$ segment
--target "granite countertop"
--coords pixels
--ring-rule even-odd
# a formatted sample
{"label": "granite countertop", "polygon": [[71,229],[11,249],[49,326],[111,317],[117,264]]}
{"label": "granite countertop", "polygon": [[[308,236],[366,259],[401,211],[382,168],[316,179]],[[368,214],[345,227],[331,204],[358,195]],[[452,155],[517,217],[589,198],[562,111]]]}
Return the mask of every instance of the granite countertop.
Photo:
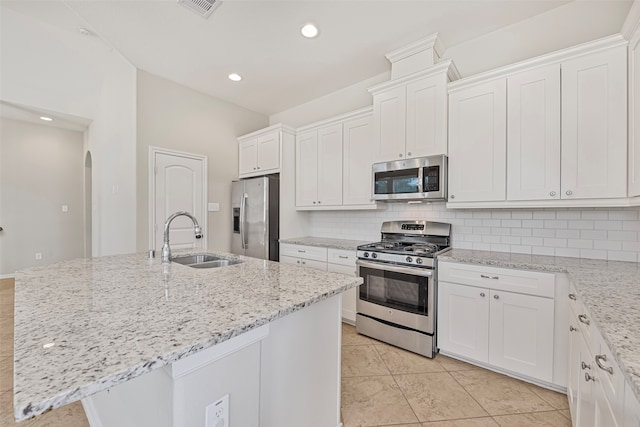
{"label": "granite countertop", "polygon": [[640,264],[631,262],[612,261],[559,257],[516,254],[457,249],[453,249],[438,257],[439,261],[451,261],[508,268],[542,271],[557,273],[567,273],[578,294],[616,359],[619,366],[631,385],[638,400],[640,400]]}
{"label": "granite countertop", "polygon": [[14,411],[16,419],[20,421],[86,397],[188,356],[363,283],[360,278],[223,253],[218,253],[224,257],[244,259],[244,263],[220,268],[197,269],[174,263],[162,265],[159,258],[148,260],[146,254],[136,254],[73,260],[17,272],[15,280],[14,372]]}
{"label": "granite countertop", "polygon": [[280,243],[312,246],[355,251],[358,246],[370,243],[370,241],[361,241],[331,238],[317,237],[305,237],[282,239],[279,240]]}

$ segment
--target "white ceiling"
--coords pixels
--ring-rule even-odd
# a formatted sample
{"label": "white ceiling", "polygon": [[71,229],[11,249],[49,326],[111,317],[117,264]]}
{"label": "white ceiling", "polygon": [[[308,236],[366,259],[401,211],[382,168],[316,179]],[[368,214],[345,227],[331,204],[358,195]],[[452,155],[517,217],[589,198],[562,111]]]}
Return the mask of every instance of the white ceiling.
{"label": "white ceiling", "polygon": [[[355,0],[292,0],[284,1],[262,0],[226,0],[205,20],[172,0],[87,0],[11,1],[3,0],[2,5],[68,31],[77,32],[78,27],[85,27],[123,54],[135,67],[264,114],[271,115],[380,74],[391,69],[383,54],[437,32],[445,47],[449,48],[573,2],[554,0]],[[632,1],[618,0],[597,0],[615,16],[611,33],[618,31]],[[300,26],[312,21],[320,27],[320,36],[309,41],[299,34]],[[584,30],[589,24],[577,16],[558,33],[571,33],[573,28]],[[239,83],[228,81],[227,74],[237,72],[245,78]],[[578,0],[575,4],[586,5],[594,1]],[[555,29],[540,29],[546,33]]]}
{"label": "white ceiling", "polygon": [[[34,123],[40,125],[59,128],[81,132],[87,130],[91,122],[90,120],[65,114],[54,112],[39,108],[29,107],[4,101],[0,101],[0,117]],[[47,121],[40,119],[44,116],[52,119],[52,121]]]}

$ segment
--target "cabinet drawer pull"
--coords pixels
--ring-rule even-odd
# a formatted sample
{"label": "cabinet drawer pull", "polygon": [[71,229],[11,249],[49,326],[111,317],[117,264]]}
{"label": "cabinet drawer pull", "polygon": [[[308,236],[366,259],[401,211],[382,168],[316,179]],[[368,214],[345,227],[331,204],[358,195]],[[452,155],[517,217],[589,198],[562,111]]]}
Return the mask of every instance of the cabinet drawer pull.
{"label": "cabinet drawer pull", "polygon": [[482,278],[495,280],[499,279],[499,276],[489,276],[482,274],[479,276]]}
{"label": "cabinet drawer pull", "polygon": [[604,366],[602,363],[607,361],[607,357],[603,354],[604,355],[596,355],[595,357],[595,361],[598,367],[603,370],[607,372],[611,375],[613,375],[613,368]]}
{"label": "cabinet drawer pull", "polygon": [[585,325],[590,325],[590,321],[584,314],[580,314],[579,316],[578,314],[578,320],[582,323],[587,324]]}
{"label": "cabinet drawer pull", "polygon": [[483,291],[482,293],[481,291],[480,296],[484,298],[485,297],[485,293]]}
{"label": "cabinet drawer pull", "polygon": [[577,298],[575,294],[571,293],[569,294],[568,295],[569,299],[574,300],[574,301],[578,299]]}
{"label": "cabinet drawer pull", "polygon": [[589,369],[589,370],[591,369],[591,365],[587,365],[583,360],[581,363],[581,366],[582,370]]}
{"label": "cabinet drawer pull", "polygon": [[300,249],[296,250],[300,253],[306,253],[306,250],[298,250]]}
{"label": "cabinet drawer pull", "polygon": [[578,330],[578,329],[574,327],[573,327],[571,324],[569,328],[570,332],[573,332]]}
{"label": "cabinet drawer pull", "polygon": [[498,300],[499,299],[499,295],[495,294],[497,295],[492,296],[494,297],[494,299]]}
{"label": "cabinet drawer pull", "polygon": [[585,373],[585,380],[586,382],[590,381],[594,381],[594,383],[596,379],[595,377],[590,375],[589,373]]}
{"label": "cabinet drawer pull", "polygon": [[346,256],[340,255],[338,257],[342,259],[347,259],[350,257]]}

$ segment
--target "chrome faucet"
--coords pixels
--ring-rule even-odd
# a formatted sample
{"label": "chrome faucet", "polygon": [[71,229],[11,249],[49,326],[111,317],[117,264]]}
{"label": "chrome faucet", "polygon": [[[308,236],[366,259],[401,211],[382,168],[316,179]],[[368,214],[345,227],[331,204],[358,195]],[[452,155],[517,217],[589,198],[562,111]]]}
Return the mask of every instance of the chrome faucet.
{"label": "chrome faucet", "polygon": [[203,237],[202,230],[197,220],[193,215],[188,212],[184,211],[178,211],[169,216],[166,221],[164,225],[164,243],[162,249],[162,263],[171,263],[171,252],[169,244],[169,234],[170,224],[176,217],[181,216],[187,216],[192,220],[194,224],[194,228],[195,238],[199,239]]}

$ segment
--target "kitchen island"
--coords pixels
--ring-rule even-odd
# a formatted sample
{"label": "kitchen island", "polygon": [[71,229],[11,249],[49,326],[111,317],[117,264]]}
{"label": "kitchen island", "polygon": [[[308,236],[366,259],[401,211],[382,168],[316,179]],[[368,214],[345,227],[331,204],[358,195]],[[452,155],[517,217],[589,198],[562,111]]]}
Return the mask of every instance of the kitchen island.
{"label": "kitchen island", "polygon": [[[162,395],[145,399],[151,403],[131,401],[130,405],[156,404],[160,418],[170,417],[166,425],[193,425],[177,419],[177,413],[198,412],[198,425],[204,425],[204,410],[181,407],[175,396],[190,392],[178,380],[188,374],[197,379],[201,368],[232,356],[238,349],[253,366],[238,367],[238,363],[222,366],[224,372],[237,372],[235,383],[254,383],[254,389],[230,395],[231,413],[256,413],[262,426],[277,425],[282,416],[279,406],[288,408],[292,417],[298,412],[328,413],[336,426],[339,421],[340,293],[362,283],[360,278],[227,254],[222,256],[242,259],[244,263],[219,268],[199,269],[173,263],[164,266],[158,258],[148,259],[146,253],[73,260],[18,272],[15,280],[14,408],[16,420],[23,420],[60,406],[82,399],[91,421],[91,403],[109,405],[109,395],[156,376],[132,394],[139,395],[141,390],[155,390]],[[318,390],[324,390],[320,406],[330,401],[330,407],[317,407],[319,403],[307,401]],[[168,397],[157,382],[171,376],[173,382]],[[216,401],[225,390],[215,390],[200,406]],[[281,401],[293,397],[306,402],[296,412],[294,403]],[[172,400],[174,409],[168,411],[166,402]],[[145,408],[139,406],[131,411],[144,412]]]}

